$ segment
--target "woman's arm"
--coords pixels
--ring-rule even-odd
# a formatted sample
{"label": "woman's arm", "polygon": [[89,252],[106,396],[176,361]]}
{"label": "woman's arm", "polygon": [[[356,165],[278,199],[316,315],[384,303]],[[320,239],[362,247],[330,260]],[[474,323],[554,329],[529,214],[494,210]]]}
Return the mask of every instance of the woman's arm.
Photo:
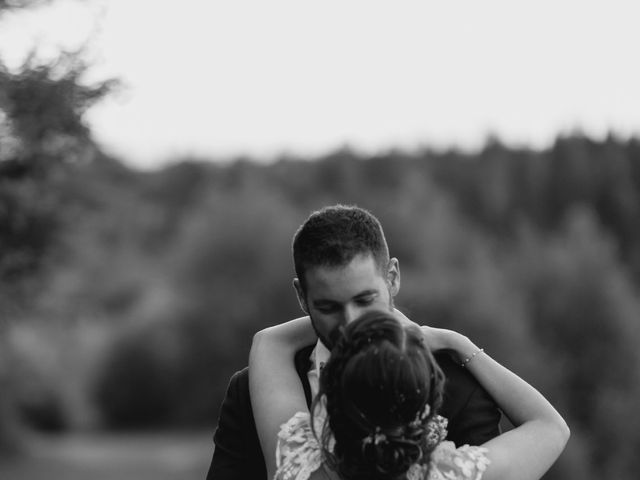
{"label": "woman's arm", "polygon": [[307,405],[303,389],[294,367],[294,356],[299,349],[315,342],[317,338],[311,324],[309,317],[303,317],[258,332],[254,336],[249,358],[249,383],[251,403],[259,439],[262,447],[269,479],[272,479],[276,471],[275,456],[277,441],[277,434],[281,425],[290,419],[296,412],[307,410]]}
{"label": "woman's arm", "polygon": [[482,480],[494,480],[501,479],[520,480],[539,479],[556,460],[564,448],[570,435],[569,429],[563,418],[547,400],[532,386],[484,353],[466,337],[450,330],[437,329],[422,327],[427,342],[434,350],[443,349],[449,350],[460,363],[466,362],[465,366],[494,399],[516,428],[485,443],[491,463],[484,475]]}

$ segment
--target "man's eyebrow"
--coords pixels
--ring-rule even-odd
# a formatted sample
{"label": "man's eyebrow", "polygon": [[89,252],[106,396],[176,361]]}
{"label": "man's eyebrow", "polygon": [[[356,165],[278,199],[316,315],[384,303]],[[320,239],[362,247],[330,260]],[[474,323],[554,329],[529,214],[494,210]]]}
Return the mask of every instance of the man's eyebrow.
{"label": "man's eyebrow", "polygon": [[[321,299],[316,299],[311,302],[314,306],[323,305],[329,306],[332,305],[337,305],[341,303],[337,301],[329,299],[325,299],[319,298]],[[353,298],[358,300],[359,298],[378,294],[378,290],[374,289],[369,289],[357,293]]]}
{"label": "man's eyebrow", "polygon": [[374,295],[378,293],[378,291],[374,289],[370,289],[358,293],[358,294],[353,297],[356,298],[367,296]]}
{"label": "man's eyebrow", "polygon": [[312,303],[315,305],[323,304],[324,305],[332,305],[340,303],[338,302],[333,300],[327,299],[317,299],[312,301]]}

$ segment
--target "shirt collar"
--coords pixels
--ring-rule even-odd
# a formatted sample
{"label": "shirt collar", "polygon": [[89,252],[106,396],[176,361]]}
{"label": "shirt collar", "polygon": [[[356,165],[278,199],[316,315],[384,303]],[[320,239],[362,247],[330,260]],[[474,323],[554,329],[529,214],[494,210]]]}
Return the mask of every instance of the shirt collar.
{"label": "shirt collar", "polygon": [[324,365],[328,360],[330,356],[330,351],[319,339],[311,355],[311,359],[313,367],[319,376],[321,370]]}

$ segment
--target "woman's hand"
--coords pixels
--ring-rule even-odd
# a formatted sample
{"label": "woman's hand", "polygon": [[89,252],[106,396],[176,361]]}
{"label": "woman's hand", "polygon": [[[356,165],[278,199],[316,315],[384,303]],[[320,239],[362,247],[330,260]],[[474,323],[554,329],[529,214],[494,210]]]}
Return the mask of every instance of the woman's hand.
{"label": "woman's hand", "polygon": [[416,326],[420,327],[420,325],[415,322],[411,320],[407,317],[401,312],[399,310],[394,308],[394,314],[398,320],[405,328],[409,326]]}
{"label": "woman's hand", "polygon": [[455,336],[462,336],[459,334],[451,330],[431,327],[427,326],[421,326],[420,328],[426,343],[429,348],[433,353],[444,350],[449,351],[453,348],[453,341]]}

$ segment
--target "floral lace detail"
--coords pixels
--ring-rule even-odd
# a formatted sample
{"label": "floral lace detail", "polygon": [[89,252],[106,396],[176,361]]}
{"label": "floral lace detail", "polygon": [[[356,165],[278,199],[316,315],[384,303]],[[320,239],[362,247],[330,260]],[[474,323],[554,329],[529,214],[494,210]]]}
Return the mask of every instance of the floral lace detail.
{"label": "floral lace detail", "polygon": [[427,433],[426,438],[429,449],[432,450],[436,448],[442,441],[444,441],[448,433],[447,429],[448,423],[448,419],[440,415],[435,415],[427,424]]}
{"label": "floral lace detail", "polygon": [[428,480],[480,480],[490,462],[486,456],[487,448],[465,445],[457,449],[452,441],[444,441],[432,452],[428,476]]}
{"label": "floral lace detail", "polygon": [[406,480],[423,480],[427,478],[428,466],[424,465],[414,464],[408,470],[406,474]]}
{"label": "floral lace detail", "polygon": [[[319,469],[323,463],[322,450],[316,438],[310,425],[310,414],[306,412],[298,412],[288,421],[282,425],[279,433],[276,454],[276,464],[277,468],[275,480],[308,480],[312,473]],[[487,448],[465,445],[457,449],[452,441],[442,441],[431,454],[429,465],[414,464],[410,467],[406,475],[407,480],[480,480],[490,462],[486,456]],[[442,426],[443,432],[446,436],[446,421],[445,417],[440,417],[437,423]],[[316,428],[321,428],[324,418],[316,416]]]}
{"label": "floral lace detail", "polygon": [[279,433],[276,454],[276,480],[307,480],[313,472],[322,466],[322,455],[320,446],[312,431],[310,424],[310,414],[306,412],[298,412],[288,421],[282,425]]}

